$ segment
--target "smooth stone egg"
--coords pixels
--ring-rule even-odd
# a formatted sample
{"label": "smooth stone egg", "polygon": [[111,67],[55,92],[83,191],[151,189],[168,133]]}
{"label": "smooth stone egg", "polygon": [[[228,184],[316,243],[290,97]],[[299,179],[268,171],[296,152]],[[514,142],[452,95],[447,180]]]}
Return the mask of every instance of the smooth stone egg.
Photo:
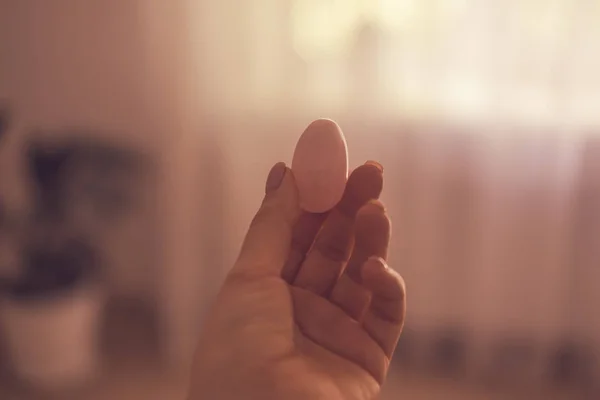
{"label": "smooth stone egg", "polygon": [[346,140],[340,128],[334,121],[327,119],[317,119],[308,126],[299,139],[295,149],[291,168],[295,178],[299,192],[300,205],[303,210],[315,213],[322,213],[330,210],[342,199],[348,175],[348,156]]}

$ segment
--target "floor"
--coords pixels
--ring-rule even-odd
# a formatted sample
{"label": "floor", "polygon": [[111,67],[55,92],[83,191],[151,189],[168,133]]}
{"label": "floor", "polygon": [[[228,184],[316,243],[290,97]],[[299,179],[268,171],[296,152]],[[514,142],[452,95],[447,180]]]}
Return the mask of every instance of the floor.
{"label": "floor", "polygon": [[[143,318],[144,312],[130,310],[116,317],[119,321],[108,325],[121,326],[119,330],[108,333],[106,354],[112,354],[108,359],[102,379],[85,388],[67,393],[36,393],[25,390],[0,370],[0,399],[5,400],[186,400],[186,383],[185,374],[175,375],[164,374],[158,366],[156,350],[156,340],[145,341],[140,338],[149,336],[138,329],[126,328],[133,321],[132,315]],[[394,366],[384,388],[381,400],[409,399],[414,400],[572,400],[596,400],[600,397],[584,396],[553,390],[522,390],[502,391],[471,385],[446,378],[437,378],[416,373],[406,367]],[[136,323],[131,326],[141,326],[145,325]]]}
{"label": "floor", "polygon": [[[133,370],[129,366],[114,369],[102,380],[87,389],[69,393],[52,394],[28,393],[24,391],[2,385],[0,391],[0,397],[4,400],[166,400],[184,400],[186,393],[185,379],[173,376],[167,376],[155,370],[141,368]],[[587,399],[583,397],[551,390],[536,393],[526,392],[493,391],[488,389],[471,387],[451,380],[428,377],[421,377],[402,371],[396,371],[387,382],[381,400],[413,399],[424,400],[505,400],[564,400]]]}

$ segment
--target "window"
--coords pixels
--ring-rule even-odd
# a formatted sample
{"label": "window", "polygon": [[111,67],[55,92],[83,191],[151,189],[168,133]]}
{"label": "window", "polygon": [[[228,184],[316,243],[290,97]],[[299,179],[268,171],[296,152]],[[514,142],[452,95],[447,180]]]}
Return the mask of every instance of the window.
{"label": "window", "polygon": [[237,47],[227,44],[233,53],[244,53],[245,59],[234,58],[239,65],[219,67],[219,71],[238,72],[235,101],[242,101],[240,86],[246,94],[244,102],[259,110],[271,110],[275,107],[298,109],[314,107],[318,110],[352,112],[381,112],[394,115],[426,115],[465,118],[495,118],[526,122],[600,124],[600,43],[600,1],[588,0],[256,0],[232,5],[226,12],[239,15],[233,21],[242,21],[235,32]]}

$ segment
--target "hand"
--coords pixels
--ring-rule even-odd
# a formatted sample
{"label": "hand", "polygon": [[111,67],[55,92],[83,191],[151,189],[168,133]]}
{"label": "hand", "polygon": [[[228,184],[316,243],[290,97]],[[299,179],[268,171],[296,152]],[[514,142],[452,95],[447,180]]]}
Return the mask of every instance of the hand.
{"label": "hand", "polygon": [[312,214],[300,211],[297,190],[292,173],[282,162],[273,167],[268,177],[266,195],[261,207],[251,224],[238,259],[227,278],[204,325],[193,369],[190,399],[328,399],[372,399],[378,396],[403,325],[405,313],[405,290],[402,278],[385,264],[390,236],[390,223],[383,206],[378,200],[383,184],[382,168],[377,163],[368,163],[356,169],[349,178],[343,198],[335,209],[326,214]]}

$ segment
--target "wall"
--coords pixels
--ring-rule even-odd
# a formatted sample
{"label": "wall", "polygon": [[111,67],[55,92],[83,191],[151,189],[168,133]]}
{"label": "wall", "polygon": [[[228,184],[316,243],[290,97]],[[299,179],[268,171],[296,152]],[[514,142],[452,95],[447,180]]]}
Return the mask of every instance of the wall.
{"label": "wall", "polygon": [[[158,299],[169,357],[176,363],[189,358],[206,299],[203,290],[214,293],[214,286],[204,283],[202,260],[214,261],[220,257],[219,245],[222,241],[211,232],[205,233],[209,241],[201,241],[201,226],[215,226],[219,222],[202,217],[200,200],[204,198],[217,207],[213,197],[201,195],[207,171],[213,171],[214,166],[205,165],[202,154],[216,155],[213,147],[202,148],[201,130],[208,129],[203,122],[203,95],[210,105],[210,96],[202,92],[202,62],[190,49],[201,44],[198,37],[188,35],[187,1],[169,2],[137,0],[60,0],[46,1],[24,0],[0,2],[0,99],[8,99],[16,115],[13,129],[0,158],[0,186],[12,203],[26,210],[29,197],[20,157],[23,142],[31,128],[53,129],[71,126],[91,128],[106,138],[124,142],[150,154],[156,161],[155,183],[145,195],[147,204],[119,227],[106,245],[114,250],[109,255],[112,288],[118,294]],[[203,257],[201,253],[207,249],[213,256]],[[195,2],[193,6],[201,8],[205,2]]]}

